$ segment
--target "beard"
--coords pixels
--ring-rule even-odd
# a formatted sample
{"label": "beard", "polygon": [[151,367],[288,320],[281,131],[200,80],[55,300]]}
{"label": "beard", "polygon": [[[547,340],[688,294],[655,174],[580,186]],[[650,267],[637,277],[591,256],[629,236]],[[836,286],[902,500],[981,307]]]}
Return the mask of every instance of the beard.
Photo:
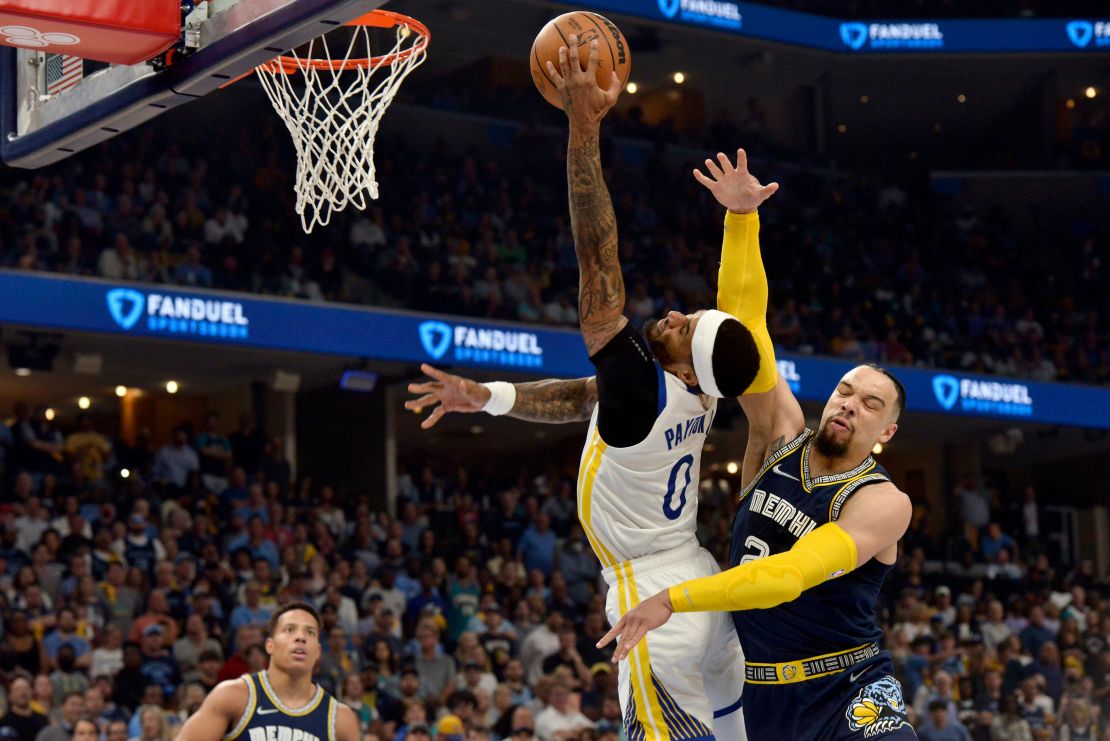
{"label": "beard", "polygon": [[833,438],[830,432],[829,422],[826,422],[819,431],[814,441],[814,445],[818,453],[827,458],[832,459],[837,459],[844,458],[847,454],[853,432],[849,432],[848,436],[844,441],[839,441]]}

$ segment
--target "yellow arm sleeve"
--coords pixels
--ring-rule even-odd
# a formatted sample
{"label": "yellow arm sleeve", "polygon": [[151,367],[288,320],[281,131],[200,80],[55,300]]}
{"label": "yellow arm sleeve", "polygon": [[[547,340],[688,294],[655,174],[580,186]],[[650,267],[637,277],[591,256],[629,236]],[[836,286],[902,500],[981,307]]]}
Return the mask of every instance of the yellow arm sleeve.
{"label": "yellow arm sleeve", "polygon": [[728,211],[725,217],[717,302],[717,309],[737,317],[754,336],[760,354],[760,365],[757,375],[744,394],[762,393],[773,389],[777,381],[777,368],[773,345],[767,328],[768,284],[761,256],[759,241],[759,222],[757,213],[738,214]]}
{"label": "yellow arm sleeve", "polygon": [[857,549],[854,541],[839,525],[830,522],[814,530],[797,541],[789,551],[743,564],[713,576],[691,580],[670,588],[669,593],[674,612],[729,611],[771,608],[795,599],[804,591],[855,569],[857,565]]}

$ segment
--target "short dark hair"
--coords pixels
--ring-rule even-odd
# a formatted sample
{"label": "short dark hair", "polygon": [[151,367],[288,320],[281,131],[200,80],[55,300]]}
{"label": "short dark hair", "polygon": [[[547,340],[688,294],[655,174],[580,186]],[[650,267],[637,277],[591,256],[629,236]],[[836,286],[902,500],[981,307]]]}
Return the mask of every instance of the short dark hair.
{"label": "short dark hair", "polygon": [[753,335],[738,319],[726,319],[719,326],[712,350],[712,370],[717,386],[724,398],[738,398],[754,381],[760,366],[760,354]]}
{"label": "short dark hair", "polygon": [[867,363],[866,366],[878,372],[888,378],[892,383],[896,390],[896,408],[895,419],[897,419],[905,408],[906,400],[906,393],[903,384],[890,371],[885,368],[873,363]]}
{"label": "short dark hair", "polygon": [[318,633],[322,627],[322,621],[320,613],[314,605],[303,601],[294,601],[280,607],[276,610],[271,617],[268,625],[267,634],[272,637],[275,633],[278,622],[281,616],[289,612],[297,610],[302,610],[309,613],[314,619],[317,624]]}

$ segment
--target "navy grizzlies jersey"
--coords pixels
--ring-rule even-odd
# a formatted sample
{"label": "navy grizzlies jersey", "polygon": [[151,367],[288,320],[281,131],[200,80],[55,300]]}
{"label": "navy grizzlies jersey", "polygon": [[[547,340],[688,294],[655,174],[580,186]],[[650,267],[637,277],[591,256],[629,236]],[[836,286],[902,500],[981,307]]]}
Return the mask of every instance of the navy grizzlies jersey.
{"label": "navy grizzlies jersey", "polygon": [[226,741],[237,738],[246,741],[333,741],[335,737],[336,701],[317,685],[316,693],[308,704],[300,708],[289,708],[283,704],[270,684],[266,670],[254,675],[245,675],[241,678],[248,684],[249,696],[247,707],[242,717],[234,729],[224,737]]}
{"label": "navy grizzlies jersey", "polygon": [[[742,493],[734,522],[730,559],[730,567],[790,550],[798,539],[821,525],[836,520],[847,499],[864,485],[889,480],[885,470],[870,457],[853,470],[834,476],[810,477],[809,459],[814,433],[808,429],[767,459],[757,476]],[[882,636],[874,610],[881,584],[891,567],[872,559],[855,570],[804,592],[794,601],[769,609],[732,612],[746,658],[750,662],[784,662],[825,655],[878,642]]]}

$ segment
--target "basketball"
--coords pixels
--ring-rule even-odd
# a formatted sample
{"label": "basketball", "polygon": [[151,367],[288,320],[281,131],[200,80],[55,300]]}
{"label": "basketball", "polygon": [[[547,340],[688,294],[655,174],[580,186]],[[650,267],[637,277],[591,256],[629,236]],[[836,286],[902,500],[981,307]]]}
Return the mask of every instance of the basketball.
{"label": "basketball", "polygon": [[584,68],[589,58],[590,43],[595,39],[599,40],[597,79],[599,86],[608,89],[611,70],[615,70],[622,85],[626,84],[630,75],[631,61],[627,40],[614,23],[597,13],[584,11],[572,11],[552,19],[540,31],[533,42],[530,58],[531,73],[536,86],[545,99],[553,105],[561,109],[562,103],[557,89],[546,68],[546,62],[551,61],[558,71],[558,49],[562,46],[569,46],[569,37],[575,33],[581,63]]}

